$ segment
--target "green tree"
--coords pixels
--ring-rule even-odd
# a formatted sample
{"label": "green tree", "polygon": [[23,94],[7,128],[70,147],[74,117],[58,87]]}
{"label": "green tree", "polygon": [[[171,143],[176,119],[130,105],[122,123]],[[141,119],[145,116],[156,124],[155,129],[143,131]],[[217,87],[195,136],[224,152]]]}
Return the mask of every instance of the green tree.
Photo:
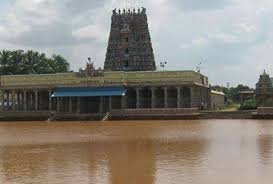
{"label": "green tree", "polygon": [[2,50],[1,52],[0,50],[0,74],[3,75],[10,75],[31,74],[43,74],[60,73],[64,73],[69,71],[69,64],[66,60],[66,59],[59,55],[54,55],[48,59],[44,53],[39,53],[35,51],[30,50],[30,51],[25,52],[21,50],[10,51],[6,50]]}
{"label": "green tree", "polygon": [[246,90],[250,90],[250,87],[240,84],[236,87],[233,87],[229,88],[218,86],[213,86],[211,87],[213,90],[222,91],[224,92],[228,99],[228,101],[230,101],[234,103],[239,103],[240,101],[240,91]]}
{"label": "green tree", "polygon": [[247,86],[245,86],[241,84],[240,83],[237,87],[233,87],[229,89],[230,97],[230,98],[233,102],[237,102],[238,104],[240,101],[240,91],[246,90],[250,90],[251,89]]}
{"label": "green tree", "polygon": [[256,101],[254,97],[250,98],[243,102],[245,103],[241,104],[240,109],[241,110],[253,110],[257,109],[257,106]]}
{"label": "green tree", "polygon": [[10,62],[11,58],[11,53],[10,51],[2,50],[4,51],[0,51],[0,70],[1,74],[4,73],[8,73],[8,66]]}
{"label": "green tree", "polygon": [[59,55],[53,55],[52,59],[52,63],[51,67],[54,68],[55,72],[59,73],[63,71],[68,71],[69,69],[69,65],[63,57]]}

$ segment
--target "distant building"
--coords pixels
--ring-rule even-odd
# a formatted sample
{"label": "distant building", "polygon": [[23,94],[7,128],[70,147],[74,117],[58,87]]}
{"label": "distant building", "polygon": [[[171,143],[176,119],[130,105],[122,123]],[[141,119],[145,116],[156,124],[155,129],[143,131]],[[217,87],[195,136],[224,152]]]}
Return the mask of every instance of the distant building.
{"label": "distant building", "polygon": [[246,100],[250,99],[253,99],[255,96],[255,90],[251,89],[247,90],[243,90],[239,92],[240,94],[240,100],[241,106]]}
{"label": "distant building", "polygon": [[256,92],[255,90],[256,96],[257,106],[260,107],[272,107],[273,105],[273,78],[269,78],[271,77],[264,71],[265,72],[261,75],[260,76],[258,83],[256,85]]}
{"label": "distant building", "polygon": [[210,99],[211,97],[211,108],[216,109],[220,109],[224,107],[225,105],[225,97],[226,95],[222,92],[211,90]]}
{"label": "distant building", "polygon": [[110,34],[106,56],[104,68],[107,71],[152,71],[156,70],[155,62],[149,29],[147,20],[146,9],[142,7],[142,10],[138,9],[137,12],[135,9],[131,10],[123,10],[123,12],[114,10],[113,11],[111,27]]}

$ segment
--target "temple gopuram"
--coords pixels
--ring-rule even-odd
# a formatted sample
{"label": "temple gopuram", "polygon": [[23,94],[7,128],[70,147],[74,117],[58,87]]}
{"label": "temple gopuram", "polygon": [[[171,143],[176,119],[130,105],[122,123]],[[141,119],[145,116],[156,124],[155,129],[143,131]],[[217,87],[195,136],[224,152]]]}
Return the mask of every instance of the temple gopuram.
{"label": "temple gopuram", "polygon": [[260,76],[258,83],[256,85],[256,90],[255,92],[257,104],[258,107],[273,107],[273,78],[270,78],[269,74],[268,74],[264,71],[265,72],[261,75]]}

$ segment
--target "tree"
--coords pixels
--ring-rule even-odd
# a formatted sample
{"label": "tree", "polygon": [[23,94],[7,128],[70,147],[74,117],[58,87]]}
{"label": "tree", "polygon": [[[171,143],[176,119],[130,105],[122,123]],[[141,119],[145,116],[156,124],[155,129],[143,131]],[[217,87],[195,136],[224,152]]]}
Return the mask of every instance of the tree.
{"label": "tree", "polygon": [[229,101],[231,101],[235,103],[239,103],[240,101],[240,91],[246,90],[250,90],[250,87],[240,84],[236,87],[233,87],[229,88],[218,86],[214,86],[210,87],[214,90],[221,91],[223,91],[227,97]]}
{"label": "tree", "polygon": [[53,55],[52,62],[53,66],[52,64],[52,68],[54,68],[57,73],[60,73],[64,71],[68,71],[69,69],[69,65],[63,57],[59,55]]}
{"label": "tree", "polygon": [[257,106],[256,101],[254,97],[252,97],[248,99],[241,104],[240,109],[241,110],[253,110],[257,109]]}
{"label": "tree", "polygon": [[30,51],[25,52],[21,50],[10,51],[6,50],[2,50],[1,52],[0,50],[0,74],[3,75],[12,75],[35,74],[43,74],[60,73],[64,73],[69,71],[69,63],[62,56],[58,55],[54,55],[50,58],[47,58],[45,54],[30,50]]}
{"label": "tree", "polygon": [[233,87],[229,89],[230,97],[230,99],[234,102],[238,102],[236,103],[240,102],[240,91],[246,90],[250,90],[251,89],[247,86],[245,86],[241,84],[240,83],[237,87]]}

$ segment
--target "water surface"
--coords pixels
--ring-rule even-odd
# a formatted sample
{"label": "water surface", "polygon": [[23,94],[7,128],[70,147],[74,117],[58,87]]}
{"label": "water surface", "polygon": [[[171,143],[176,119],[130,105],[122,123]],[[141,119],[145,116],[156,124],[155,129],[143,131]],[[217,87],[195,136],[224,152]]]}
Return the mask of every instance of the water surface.
{"label": "water surface", "polygon": [[273,180],[273,121],[239,120],[204,120],[200,121],[139,121],[103,123],[99,122],[60,122],[56,123],[34,122],[0,122],[0,183],[26,184],[35,183],[66,184],[64,183],[91,184],[95,183],[106,184],[185,184],[239,184],[243,183],[252,184],[271,184]]}

